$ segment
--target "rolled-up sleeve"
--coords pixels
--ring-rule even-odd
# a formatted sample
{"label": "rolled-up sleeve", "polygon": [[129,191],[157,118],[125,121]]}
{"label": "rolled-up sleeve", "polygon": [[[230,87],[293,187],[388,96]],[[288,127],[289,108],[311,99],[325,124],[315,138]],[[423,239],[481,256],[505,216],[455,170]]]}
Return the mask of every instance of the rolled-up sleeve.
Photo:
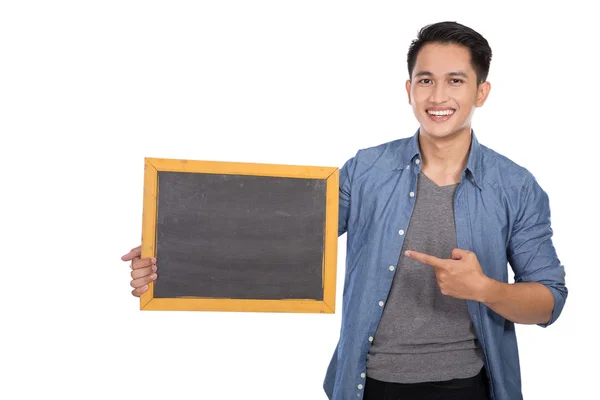
{"label": "rolled-up sleeve", "polygon": [[555,322],[563,310],[568,294],[568,290],[565,281],[565,269],[558,257],[552,241],[553,231],[551,227],[550,209],[548,196],[533,176],[529,176],[527,181],[521,193],[517,209],[517,217],[512,230],[508,250],[508,260],[515,274],[515,283],[522,282],[537,282],[546,286],[552,293],[554,300],[554,306],[551,318],[545,323],[537,325],[544,327],[548,326]]}

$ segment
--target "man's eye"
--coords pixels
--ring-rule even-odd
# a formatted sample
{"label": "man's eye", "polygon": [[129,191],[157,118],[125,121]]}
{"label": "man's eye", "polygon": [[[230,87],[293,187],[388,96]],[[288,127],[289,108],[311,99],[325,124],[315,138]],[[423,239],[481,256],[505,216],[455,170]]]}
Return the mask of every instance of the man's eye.
{"label": "man's eye", "polygon": [[451,79],[451,83],[455,84],[459,84],[463,82],[461,79]]}
{"label": "man's eye", "polygon": [[431,80],[426,78],[421,80],[420,79],[420,83],[424,84],[428,84],[431,83]]}

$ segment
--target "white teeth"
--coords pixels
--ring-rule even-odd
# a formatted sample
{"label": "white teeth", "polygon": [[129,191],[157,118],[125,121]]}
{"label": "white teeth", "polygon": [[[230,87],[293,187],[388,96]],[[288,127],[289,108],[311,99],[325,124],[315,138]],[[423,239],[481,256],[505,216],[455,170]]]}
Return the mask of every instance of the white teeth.
{"label": "white teeth", "polygon": [[444,116],[453,114],[454,112],[454,110],[445,110],[441,111],[426,111],[431,115],[440,116]]}

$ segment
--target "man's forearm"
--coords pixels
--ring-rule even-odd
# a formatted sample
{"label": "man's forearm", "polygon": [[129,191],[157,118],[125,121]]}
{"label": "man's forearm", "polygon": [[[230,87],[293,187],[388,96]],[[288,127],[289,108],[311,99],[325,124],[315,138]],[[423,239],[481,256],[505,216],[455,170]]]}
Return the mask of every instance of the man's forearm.
{"label": "man's forearm", "polygon": [[535,282],[523,282],[511,284],[501,282],[491,279],[484,285],[480,301],[496,312],[512,322],[522,324],[542,324],[546,323],[550,320],[554,306],[554,299],[550,290],[542,284]]}

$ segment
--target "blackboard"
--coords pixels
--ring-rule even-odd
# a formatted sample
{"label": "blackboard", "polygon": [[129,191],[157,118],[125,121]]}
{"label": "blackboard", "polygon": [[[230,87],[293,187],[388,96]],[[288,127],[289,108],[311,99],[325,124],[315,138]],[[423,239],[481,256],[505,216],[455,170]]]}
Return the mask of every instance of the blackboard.
{"label": "blackboard", "polygon": [[144,209],[142,244],[142,257],[156,257],[159,268],[157,279],[140,299],[140,309],[147,310],[311,312],[335,313],[335,272],[337,259],[338,168],[332,167],[302,166],[145,158]]}

